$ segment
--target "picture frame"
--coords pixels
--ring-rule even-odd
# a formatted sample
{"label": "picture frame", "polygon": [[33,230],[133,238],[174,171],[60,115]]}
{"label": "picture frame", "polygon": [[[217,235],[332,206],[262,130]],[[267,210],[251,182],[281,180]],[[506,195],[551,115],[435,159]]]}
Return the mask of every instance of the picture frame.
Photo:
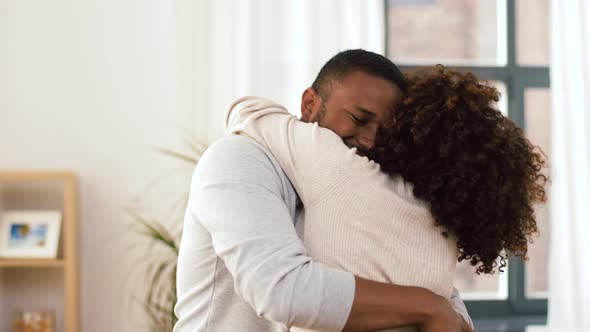
{"label": "picture frame", "polygon": [[61,232],[62,212],[57,210],[11,210],[3,212],[0,216],[0,258],[57,258],[57,254]]}

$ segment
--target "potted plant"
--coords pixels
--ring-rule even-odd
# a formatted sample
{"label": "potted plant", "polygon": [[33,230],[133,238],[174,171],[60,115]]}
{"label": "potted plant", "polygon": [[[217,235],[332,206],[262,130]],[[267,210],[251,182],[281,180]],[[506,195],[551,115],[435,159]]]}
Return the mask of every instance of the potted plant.
{"label": "potted plant", "polygon": [[[149,255],[141,265],[143,276],[148,282],[146,291],[136,297],[149,319],[149,329],[155,332],[172,331],[177,319],[174,313],[174,306],[177,300],[176,287],[176,269],[179,250],[179,245],[182,231],[183,213],[176,213],[171,216],[175,219],[172,223],[147,216],[137,210],[126,209],[132,221],[132,226],[143,235],[142,239],[148,241],[147,245],[150,250],[157,251],[157,254]],[[185,153],[165,148],[157,148],[158,152],[166,156],[171,157],[183,163],[187,163],[194,168],[207,147],[203,144],[189,141],[187,144],[189,153]],[[189,193],[187,189],[179,192],[178,197],[171,197],[170,200],[178,203],[181,212],[186,207]]]}

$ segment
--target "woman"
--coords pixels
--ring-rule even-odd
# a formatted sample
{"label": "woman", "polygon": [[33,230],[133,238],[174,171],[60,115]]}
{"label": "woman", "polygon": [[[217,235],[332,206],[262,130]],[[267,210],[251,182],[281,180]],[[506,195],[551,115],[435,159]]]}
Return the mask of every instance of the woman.
{"label": "woman", "polygon": [[[336,134],[317,125],[300,122],[279,105],[260,99],[246,99],[236,104],[230,112],[230,131],[247,135],[270,149],[293,184],[305,207],[296,227],[310,255],[315,260],[372,280],[424,287],[446,298],[451,296],[457,260],[469,260],[478,274],[502,271],[508,254],[526,257],[528,239],[537,231],[532,204],[545,200],[544,184],[548,180],[541,172],[544,160],[514,123],[503,116],[493,105],[500,99],[497,90],[481,83],[475,76],[446,70],[440,66],[429,71],[409,75],[407,95],[401,108],[394,111],[390,122],[379,134],[376,148],[371,156],[374,160],[358,155],[355,148],[349,149]],[[415,331],[414,326],[396,331]]]}

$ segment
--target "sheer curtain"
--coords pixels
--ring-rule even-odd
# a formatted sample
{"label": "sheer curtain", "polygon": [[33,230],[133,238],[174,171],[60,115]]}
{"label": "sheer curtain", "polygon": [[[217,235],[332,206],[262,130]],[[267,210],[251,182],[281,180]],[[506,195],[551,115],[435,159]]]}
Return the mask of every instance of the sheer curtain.
{"label": "sheer curtain", "polygon": [[311,84],[322,64],[339,51],[351,48],[363,48],[382,54],[385,49],[384,1],[378,0],[177,0],[175,4],[180,95],[181,107],[192,110],[195,123],[189,127],[202,140],[210,142],[223,135],[223,114],[232,101],[243,95],[257,95],[273,99],[289,108],[291,112],[298,114],[301,92]]}
{"label": "sheer curtain", "polygon": [[550,196],[552,207],[552,217],[550,257],[550,282],[548,331],[590,331],[590,2],[583,0],[552,0],[551,10],[552,24],[551,32],[552,42],[551,79],[552,83],[553,105],[552,182]]}

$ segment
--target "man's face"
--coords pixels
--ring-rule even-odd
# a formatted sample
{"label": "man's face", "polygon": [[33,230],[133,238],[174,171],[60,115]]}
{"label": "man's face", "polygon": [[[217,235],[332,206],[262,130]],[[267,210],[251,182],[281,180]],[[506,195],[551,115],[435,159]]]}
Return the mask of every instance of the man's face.
{"label": "man's face", "polygon": [[361,71],[354,71],[343,78],[340,82],[334,81],[328,89],[329,93],[327,100],[323,100],[314,89],[308,88],[304,93],[302,99],[302,121],[309,122],[317,122],[320,126],[330,129],[340,136],[349,147],[357,147],[361,151],[373,149],[378,129],[390,118],[390,113],[402,99],[402,92],[398,87],[388,81],[371,75]]}

